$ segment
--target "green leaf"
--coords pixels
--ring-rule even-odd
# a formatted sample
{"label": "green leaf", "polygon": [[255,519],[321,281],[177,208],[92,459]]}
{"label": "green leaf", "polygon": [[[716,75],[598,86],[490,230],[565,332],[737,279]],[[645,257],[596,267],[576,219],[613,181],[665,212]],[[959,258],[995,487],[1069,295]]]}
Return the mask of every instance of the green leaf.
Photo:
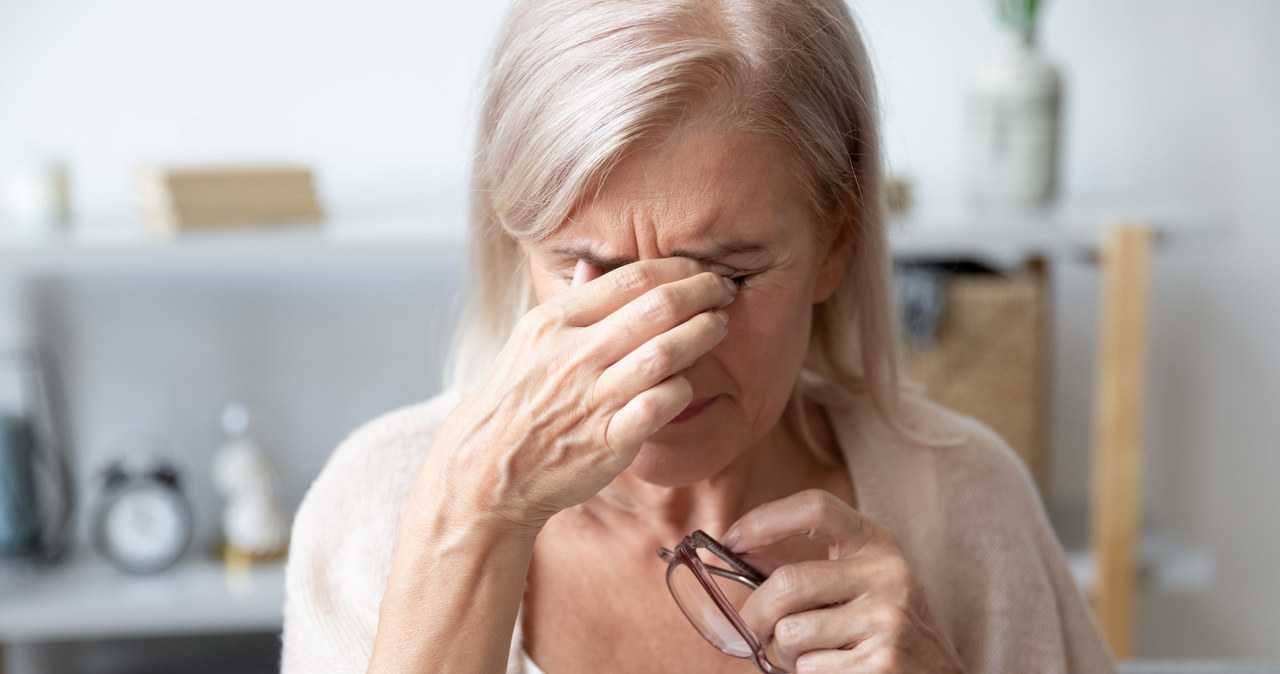
{"label": "green leaf", "polygon": [[1041,0],[997,0],[997,13],[1001,22],[1012,27],[1029,36],[1034,34],[1036,26],[1036,21],[1041,5]]}

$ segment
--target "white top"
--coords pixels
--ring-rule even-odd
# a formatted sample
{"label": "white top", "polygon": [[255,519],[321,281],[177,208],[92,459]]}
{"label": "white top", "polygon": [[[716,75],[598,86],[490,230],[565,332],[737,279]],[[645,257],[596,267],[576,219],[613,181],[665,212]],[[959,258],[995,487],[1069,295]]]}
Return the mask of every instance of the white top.
{"label": "white top", "polygon": [[523,660],[524,674],[545,674],[522,649],[521,655]]}
{"label": "white top", "polygon": [[[1114,663],[1075,584],[1027,470],[1007,445],[984,425],[910,395],[903,400],[904,421],[921,433],[958,440],[943,448],[923,448],[894,433],[864,400],[847,409],[825,408],[854,485],[859,511],[895,534],[943,634],[952,641],[968,672],[1114,673]],[[366,671],[377,630],[378,608],[388,577],[400,518],[425,455],[457,396],[450,393],[386,415],[360,428],[337,449],[303,501],[295,523],[287,572],[282,664],[284,674]],[[518,619],[510,650],[508,674],[537,673],[524,652]]]}

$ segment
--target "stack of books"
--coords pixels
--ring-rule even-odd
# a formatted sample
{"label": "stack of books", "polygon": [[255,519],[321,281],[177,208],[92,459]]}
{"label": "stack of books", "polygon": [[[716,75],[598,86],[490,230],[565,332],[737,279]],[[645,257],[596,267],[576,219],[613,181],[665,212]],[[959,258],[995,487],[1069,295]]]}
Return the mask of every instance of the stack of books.
{"label": "stack of books", "polygon": [[308,168],[288,165],[248,165],[244,166],[157,166],[139,171],[140,197],[149,227],[154,231],[165,234],[186,231],[287,223],[315,225],[322,219],[323,213],[317,197],[312,174]]}

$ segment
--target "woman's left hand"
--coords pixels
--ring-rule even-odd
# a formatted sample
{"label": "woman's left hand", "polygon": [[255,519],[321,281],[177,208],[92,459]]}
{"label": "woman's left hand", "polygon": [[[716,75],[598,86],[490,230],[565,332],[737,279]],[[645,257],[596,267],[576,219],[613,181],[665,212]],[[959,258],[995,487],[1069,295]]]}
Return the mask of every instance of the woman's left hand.
{"label": "woman's left hand", "polygon": [[954,650],[937,629],[894,534],[868,519],[831,493],[812,489],[758,507],[730,527],[722,542],[737,552],[752,551],[800,534],[827,543],[829,559],[786,564],[778,567],[745,603],[740,614],[764,644],[773,643],[774,664],[792,672],[960,672],[964,670]]}

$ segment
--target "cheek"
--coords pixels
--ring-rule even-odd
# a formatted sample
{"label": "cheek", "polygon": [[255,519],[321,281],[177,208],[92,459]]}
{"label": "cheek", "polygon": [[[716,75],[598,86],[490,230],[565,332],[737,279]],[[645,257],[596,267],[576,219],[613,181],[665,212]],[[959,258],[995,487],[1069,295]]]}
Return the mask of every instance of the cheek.
{"label": "cheek", "polygon": [[572,278],[565,278],[558,272],[544,269],[534,266],[529,271],[531,284],[536,298],[539,304],[543,303],[570,288]]}
{"label": "cheek", "polygon": [[741,389],[741,394],[771,397],[782,387],[784,394],[789,394],[791,385],[799,371],[808,345],[811,322],[811,305],[791,298],[744,297],[730,306],[729,334],[714,351]]}

